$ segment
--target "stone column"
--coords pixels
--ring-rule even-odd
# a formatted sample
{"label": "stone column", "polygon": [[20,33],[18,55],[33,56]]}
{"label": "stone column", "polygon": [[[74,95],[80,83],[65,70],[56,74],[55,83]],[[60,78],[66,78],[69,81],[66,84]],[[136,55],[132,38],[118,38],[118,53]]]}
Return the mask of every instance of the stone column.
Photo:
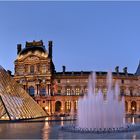
{"label": "stone column", "polygon": [[36,94],[38,97],[39,93],[39,84],[37,82],[36,87]]}
{"label": "stone column", "polygon": [[61,110],[62,114],[65,114],[65,101],[61,101],[62,107],[61,105]]}
{"label": "stone column", "polygon": [[48,95],[51,95],[51,84],[49,84],[48,87]]}
{"label": "stone column", "polygon": [[84,94],[85,93],[84,88],[84,86],[81,86],[80,93],[80,94]]}
{"label": "stone column", "polygon": [[70,90],[70,94],[73,95],[74,95],[74,86],[71,86]]}
{"label": "stone column", "polygon": [[51,112],[51,101],[49,100],[48,99],[47,104],[48,108],[47,112],[50,116]]}
{"label": "stone column", "polygon": [[137,103],[137,108],[136,113],[139,114],[139,109],[140,105],[139,107],[139,101],[135,102]]}
{"label": "stone column", "polygon": [[65,94],[66,93],[64,84],[62,87],[62,91],[61,94]]}
{"label": "stone column", "polygon": [[128,101],[128,113],[131,114],[131,101]]}
{"label": "stone column", "polygon": [[53,115],[55,112],[55,101],[52,101],[51,104],[51,109]]}

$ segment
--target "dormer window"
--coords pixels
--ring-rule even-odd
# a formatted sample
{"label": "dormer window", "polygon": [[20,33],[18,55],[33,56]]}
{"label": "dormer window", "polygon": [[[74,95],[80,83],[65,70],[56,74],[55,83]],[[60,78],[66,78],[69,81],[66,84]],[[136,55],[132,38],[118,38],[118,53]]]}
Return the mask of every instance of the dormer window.
{"label": "dormer window", "polygon": [[46,65],[42,65],[42,73],[45,74],[47,70],[46,67]]}
{"label": "dormer window", "polygon": [[34,66],[32,64],[30,67],[30,73],[33,74],[34,72]]}

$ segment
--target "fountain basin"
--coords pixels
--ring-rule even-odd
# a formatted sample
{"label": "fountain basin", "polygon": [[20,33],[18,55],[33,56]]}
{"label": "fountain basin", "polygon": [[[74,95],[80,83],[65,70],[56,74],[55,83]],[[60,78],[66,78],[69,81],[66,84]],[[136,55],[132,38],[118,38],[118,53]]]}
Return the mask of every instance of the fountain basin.
{"label": "fountain basin", "polygon": [[126,124],[126,125],[122,127],[110,128],[81,128],[75,125],[69,125],[61,126],[61,130],[69,132],[80,133],[93,133],[97,134],[104,133],[114,133],[127,132],[131,132],[140,130],[140,124]]}

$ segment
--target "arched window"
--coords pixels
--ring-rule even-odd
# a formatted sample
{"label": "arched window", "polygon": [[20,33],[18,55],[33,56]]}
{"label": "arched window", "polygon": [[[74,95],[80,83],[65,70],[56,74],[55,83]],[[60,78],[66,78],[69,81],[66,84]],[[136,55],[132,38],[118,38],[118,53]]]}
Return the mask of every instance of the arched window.
{"label": "arched window", "polygon": [[55,106],[55,110],[56,112],[60,112],[62,110],[61,106],[61,102],[60,101],[56,101]]}
{"label": "arched window", "polygon": [[40,91],[40,95],[45,96],[46,94],[46,88],[41,88]]}
{"label": "arched window", "polygon": [[29,87],[29,94],[30,96],[34,96],[34,93],[35,91],[33,86]]}
{"label": "arched window", "polygon": [[34,66],[32,64],[30,67],[30,73],[33,74],[34,72]]}
{"label": "arched window", "polygon": [[137,105],[135,101],[132,101],[131,104],[131,109],[132,113],[135,113],[137,109]]}

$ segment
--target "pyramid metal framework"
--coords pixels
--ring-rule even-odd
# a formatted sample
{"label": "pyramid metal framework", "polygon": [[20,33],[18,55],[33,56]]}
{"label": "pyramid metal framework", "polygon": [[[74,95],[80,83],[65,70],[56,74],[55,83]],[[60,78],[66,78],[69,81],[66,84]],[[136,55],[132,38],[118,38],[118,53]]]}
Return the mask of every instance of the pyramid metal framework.
{"label": "pyramid metal framework", "polygon": [[46,115],[45,111],[38,105],[18,83],[12,78],[2,66],[0,66],[0,120],[14,120],[29,119],[43,117],[47,116]]}

